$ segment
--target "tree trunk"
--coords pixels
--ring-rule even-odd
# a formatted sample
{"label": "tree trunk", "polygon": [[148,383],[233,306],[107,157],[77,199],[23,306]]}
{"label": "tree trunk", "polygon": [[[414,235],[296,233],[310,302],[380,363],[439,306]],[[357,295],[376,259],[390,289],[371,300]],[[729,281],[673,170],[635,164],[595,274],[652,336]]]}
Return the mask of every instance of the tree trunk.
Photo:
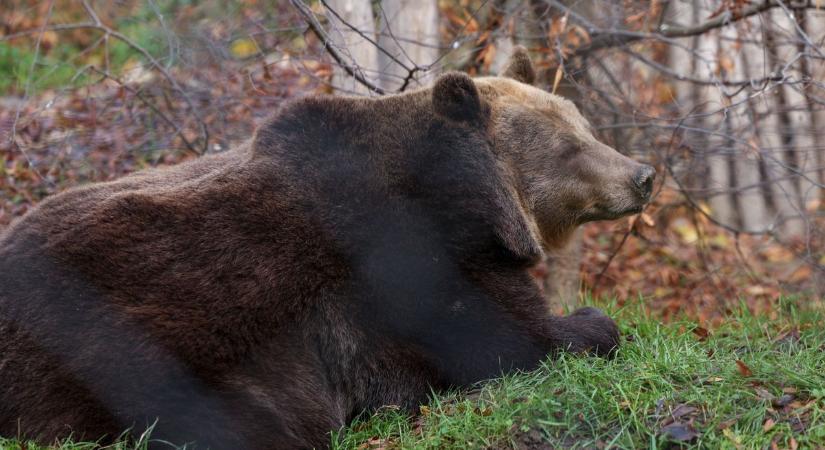
{"label": "tree trunk", "polygon": [[[329,8],[337,14],[327,11],[327,15],[330,25],[329,36],[333,44],[366,79],[378,85],[379,77],[377,51],[377,47],[362,35],[366,36],[375,42],[375,21],[370,0],[328,0]],[[339,93],[364,95],[373,94],[370,90],[340,67],[335,66],[331,84]]]}
{"label": "tree trunk", "polygon": [[[704,149],[710,177],[706,187],[713,216],[722,223],[747,231],[761,232],[774,229],[786,236],[799,236],[804,233],[805,208],[819,196],[821,150],[817,147],[816,124],[820,115],[809,92],[801,90],[799,84],[761,85],[762,81],[807,49],[795,30],[795,25],[812,27],[807,18],[813,11],[799,12],[790,17],[782,8],[773,8],[765,13],[699,36],[690,45],[697,55],[691,55],[677,46],[671,46],[671,66],[674,72],[704,80],[758,80],[752,85],[739,89],[735,86],[713,85],[698,86],[689,82],[678,83],[678,94],[684,110],[699,115],[720,109],[716,114],[706,115],[694,126],[712,131],[704,145],[694,142],[693,148]],[[695,0],[687,4],[673,5],[671,21],[686,25],[684,18],[708,17],[719,4]],[[816,79],[811,63],[818,60],[803,57],[798,64],[789,65],[784,72],[793,80]],[[692,66],[686,64],[686,58],[701,62]]]}
{"label": "tree trunk", "polygon": [[405,89],[426,83],[434,76],[436,71],[427,71],[428,66],[437,60],[439,53],[438,8],[436,0],[383,0],[380,5],[379,14],[380,31],[378,41],[383,51],[379,52],[378,58],[381,75],[381,86],[388,91],[396,91],[403,87]]}

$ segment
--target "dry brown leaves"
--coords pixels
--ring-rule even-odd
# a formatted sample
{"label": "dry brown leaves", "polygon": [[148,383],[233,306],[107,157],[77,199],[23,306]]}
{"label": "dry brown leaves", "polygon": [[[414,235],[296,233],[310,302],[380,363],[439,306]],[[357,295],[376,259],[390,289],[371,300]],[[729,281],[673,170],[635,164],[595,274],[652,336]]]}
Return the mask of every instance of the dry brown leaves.
{"label": "dry brown leaves", "polygon": [[[780,296],[809,289],[816,280],[809,265],[800,262],[797,253],[802,250],[801,243],[779,243],[767,237],[735,235],[711,223],[705,215],[687,206],[678,192],[666,187],[653,204],[641,215],[615,222],[594,223],[585,227],[582,272],[585,287],[598,296],[618,299],[621,304],[644,297],[649,306],[666,318],[683,313],[698,320],[704,328],[719,323],[727,313],[740,306],[740,299],[755,314],[775,315]],[[620,248],[619,244],[627,233],[631,234]]]}

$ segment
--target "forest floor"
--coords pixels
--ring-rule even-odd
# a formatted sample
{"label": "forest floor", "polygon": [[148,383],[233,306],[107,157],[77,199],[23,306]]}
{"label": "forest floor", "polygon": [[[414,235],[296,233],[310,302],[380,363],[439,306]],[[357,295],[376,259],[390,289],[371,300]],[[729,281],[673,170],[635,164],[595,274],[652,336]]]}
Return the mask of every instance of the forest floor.
{"label": "forest floor", "polygon": [[[783,298],[775,320],[752,315],[745,307],[733,312],[722,325],[709,331],[691,320],[678,319],[665,324],[648,313],[643,303],[627,304],[623,307],[597,302],[619,321],[625,342],[613,360],[571,355],[546,360],[538,370],[506,376],[480,384],[468,391],[439,394],[412,416],[390,405],[371,415],[366,415],[332,437],[333,449],[416,449],[420,448],[537,449],[568,448],[607,449],[674,448],[767,449],[825,449],[825,311],[811,308],[797,299]],[[39,450],[45,447],[13,440],[0,440],[0,448],[14,450]],[[49,449],[82,450],[94,448],[93,444],[64,442]],[[117,449],[145,448],[145,443],[120,443],[107,448]]]}
{"label": "forest floor", "polygon": [[825,311],[801,310],[792,299],[784,299],[777,321],[750,314],[745,308],[734,312],[722,326],[710,331],[689,320],[675,320],[666,325],[648,314],[641,303],[612,310],[627,341],[613,360],[567,355],[545,362],[538,371],[508,376],[482,385],[476,390],[436,397],[414,417],[389,408],[353,424],[334,443],[334,448],[501,448],[534,449],[571,448],[620,449],[659,448],[825,448],[825,331],[822,327]]}

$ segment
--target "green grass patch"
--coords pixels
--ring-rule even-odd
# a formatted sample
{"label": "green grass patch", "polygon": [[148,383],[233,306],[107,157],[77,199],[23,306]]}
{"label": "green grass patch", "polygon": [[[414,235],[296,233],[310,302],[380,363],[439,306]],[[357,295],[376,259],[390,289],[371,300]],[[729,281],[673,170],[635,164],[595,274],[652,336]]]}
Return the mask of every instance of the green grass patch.
{"label": "green grass patch", "polygon": [[[71,89],[83,86],[94,80],[101,79],[100,75],[89,70],[93,66],[103,70],[107,67],[117,77],[129,63],[135,65],[148,63],[139,51],[113,36],[109,38],[108,45],[102,38],[104,32],[87,28],[88,43],[77,42],[69,32],[61,31],[54,34],[54,47],[43,45],[38,49],[37,45],[38,33],[0,43],[0,94],[22,94],[28,85],[31,94],[48,89]],[[116,23],[113,28],[124,35],[163,63],[175,63],[166,59],[168,51],[164,30],[148,6],[142,6],[133,17],[127,16]]]}
{"label": "green grass patch", "polygon": [[[105,71],[105,63],[108,59],[110,71],[118,77],[129,61],[134,61],[135,65],[146,63],[142,55],[134,48],[115,38],[110,38],[110,45],[106,47],[100,43],[83,47],[70,43],[60,43],[47,51],[41,50],[35,53],[36,45],[13,45],[7,42],[0,42],[0,94],[22,94],[28,85],[31,93],[37,93],[47,89],[71,89],[80,87],[102,77],[88,68],[93,66]],[[136,44],[154,55],[162,55],[164,45],[156,36],[158,32],[151,27],[135,25],[126,27],[125,35],[131,35]],[[92,31],[95,36],[101,33]]]}
{"label": "green grass patch", "polygon": [[[282,7],[276,2],[260,2],[256,6],[240,0],[207,1],[185,0],[160,0],[153,2],[137,2],[134,7],[127,4],[119,6],[102,2],[94,6],[102,13],[107,6],[115,9],[114,18],[103,22],[152,56],[159,64],[168,69],[181,63],[181,54],[202,51],[207,38],[217,50],[237,39],[248,40],[249,33],[260,32],[259,27],[252,25],[245,13],[253,8],[261,23],[272,22]],[[107,68],[113,76],[122,77],[139,66],[149,70],[156,70],[139,50],[113,35],[105,41],[103,31],[89,28],[78,30],[56,30],[48,40],[43,40],[38,27],[30,33],[0,42],[0,95],[19,95],[28,90],[31,95],[50,89],[75,89],[100,80],[102,75],[89,69],[94,67],[101,71]],[[58,2],[48,25],[65,25],[90,21],[80,2]],[[30,14],[29,8],[22,8],[20,14]],[[39,38],[42,45],[36,46]]]}
{"label": "green grass patch", "polygon": [[[627,341],[613,360],[569,355],[543,362],[541,369],[528,373],[513,374],[481,384],[470,391],[446,393],[435,397],[414,416],[390,406],[362,418],[334,435],[331,446],[338,449],[393,448],[615,448],[628,449],[677,447],[735,449],[768,448],[823,448],[825,437],[825,314],[820,307],[798,307],[795,299],[784,299],[777,305],[775,318],[755,317],[744,310],[733,313],[721,327],[709,331],[688,320],[665,324],[647,315],[641,305],[609,309],[620,324]],[[22,449],[20,442],[0,440],[0,448]],[[87,444],[65,444],[59,449],[74,450],[90,448]]]}
{"label": "green grass patch", "polygon": [[799,310],[792,300],[783,300],[775,319],[755,317],[742,310],[732,316],[718,329],[708,331],[687,320],[665,325],[645,314],[639,305],[613,311],[627,340],[613,361],[567,354],[554,361],[546,361],[538,371],[511,375],[484,384],[469,393],[453,393],[437,397],[414,418],[389,408],[358,421],[338,435],[333,448],[619,448],[624,449],[685,447],[690,448],[770,448],[773,442],[780,448],[815,448],[825,446],[825,316],[820,310]]}

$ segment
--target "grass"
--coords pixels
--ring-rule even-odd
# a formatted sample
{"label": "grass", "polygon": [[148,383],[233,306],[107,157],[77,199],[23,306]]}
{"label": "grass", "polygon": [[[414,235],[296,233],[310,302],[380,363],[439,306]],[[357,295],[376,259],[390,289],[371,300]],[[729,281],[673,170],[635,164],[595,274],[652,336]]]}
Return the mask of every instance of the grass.
{"label": "grass", "polygon": [[485,384],[470,393],[454,393],[434,398],[418,417],[411,419],[391,408],[357,422],[339,436],[335,448],[355,448],[360,445],[411,448],[666,448],[677,444],[692,448],[780,448],[825,448],[825,314],[820,310],[801,311],[792,299],[784,299],[778,307],[777,318],[754,317],[744,310],[735,313],[723,326],[710,332],[688,321],[663,325],[636,306],[614,312],[628,341],[613,361],[569,355],[547,362],[536,372],[512,375]]}
{"label": "grass", "polygon": [[[100,79],[99,75],[87,69],[91,66],[105,68],[104,62],[107,58],[113,73],[118,76],[128,62],[142,62],[143,58],[137,51],[121,41],[112,38],[108,51],[101,44],[84,47],[69,43],[58,42],[55,47],[47,51],[37,51],[34,44],[13,45],[6,42],[0,42],[0,94],[22,94],[29,85],[32,94],[48,89],[63,89],[70,90],[86,85],[92,80]],[[160,55],[163,50],[157,36],[159,31],[147,26],[123,26],[124,34],[131,36],[134,41],[151,54]]]}
{"label": "grass", "polygon": [[[39,32],[0,42],[0,95],[21,95],[28,89],[33,94],[52,89],[71,90],[100,81],[101,75],[89,68],[95,67],[101,70],[108,68],[113,75],[119,77],[140,66],[152,70],[142,53],[114,36],[105,41],[100,30],[58,31],[37,48]],[[250,24],[246,30],[241,26],[250,20],[244,14],[248,8],[259,14],[261,23],[272,20],[280,9],[277,2],[260,2],[254,7],[242,0],[197,1],[193,0],[159,0],[154,2],[141,2],[135,7],[124,6],[120,8],[114,6],[116,13],[112,19],[103,21],[151,55],[166,68],[182,63],[179,53],[197,50],[199,44],[185,41],[190,33],[208,34],[204,22],[218,30],[229,29],[239,38],[246,38],[249,33],[261,31]],[[55,6],[50,25],[62,25],[89,21],[80,2],[62,2]],[[31,6],[23,4],[16,12],[21,15],[31,14]],[[222,49],[226,39],[214,38],[211,43],[217,49]],[[101,2],[96,8],[103,12],[107,2]],[[0,24],[6,12],[0,11]],[[165,24],[160,21],[161,16],[165,18]],[[25,30],[13,30],[17,33]]]}
{"label": "grass", "polygon": [[[733,313],[724,324],[710,332],[687,320],[664,325],[646,314],[640,305],[612,309],[628,340],[613,360],[566,355],[554,361],[548,360],[535,372],[509,375],[483,384],[467,392],[455,392],[438,395],[413,418],[391,406],[360,419],[333,437],[333,448],[618,448],[627,449],[672,447],[738,449],[765,448],[825,448],[825,326],[825,312],[820,307],[798,307],[799,300],[783,299],[777,305],[774,318],[752,316],[744,309]],[[20,449],[20,442],[0,440],[0,448]],[[64,444],[63,450],[87,449],[83,444]]]}
{"label": "grass", "polygon": [[[53,45],[43,45],[38,49],[36,43],[39,33],[34,33],[26,38],[0,42],[0,94],[6,95],[15,94],[20,95],[29,87],[32,94],[48,89],[71,89],[81,87],[101,77],[88,69],[91,65],[103,69],[107,61],[112,72],[117,76],[132,61],[135,66],[145,62],[140,52],[118,39],[112,37],[106,45],[102,39],[102,32],[95,30],[87,30],[84,34],[90,42],[82,44],[72,37],[71,33],[61,32],[54,35]],[[136,15],[119,18],[114,25],[115,29],[132,40],[136,44],[165,63],[172,63],[165,59],[166,46],[165,37],[151,9],[146,5],[137,10]],[[84,15],[83,10],[79,3],[69,7],[58,8],[57,15],[70,15],[74,12]],[[162,12],[169,13],[174,2],[161,2]],[[24,9],[22,13],[30,13]],[[77,20],[71,23],[84,21]]]}

